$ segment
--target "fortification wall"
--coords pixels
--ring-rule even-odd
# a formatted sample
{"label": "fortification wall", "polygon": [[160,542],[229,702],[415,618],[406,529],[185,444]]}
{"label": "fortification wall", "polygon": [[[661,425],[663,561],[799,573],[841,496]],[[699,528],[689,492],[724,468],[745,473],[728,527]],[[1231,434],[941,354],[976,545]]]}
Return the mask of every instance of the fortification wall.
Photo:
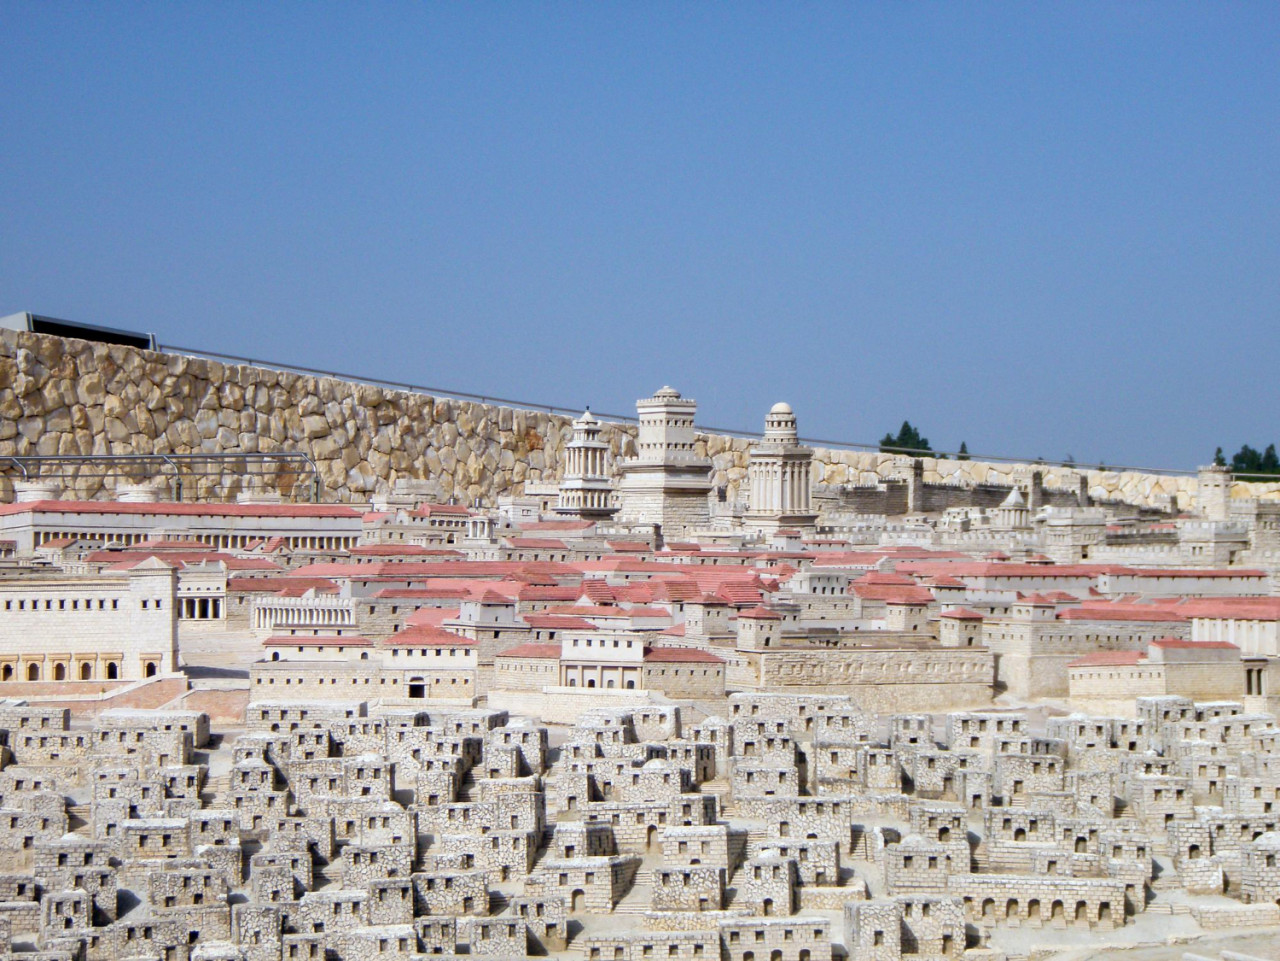
{"label": "fortification wall", "polygon": [[[0,333],[0,457],[31,454],[214,453],[306,451],[318,466],[326,500],[363,501],[401,479],[429,481],[434,496],[468,502],[521,491],[525,482],[554,482],[560,477],[562,449],[572,436],[569,417],[395,390],[335,379],[3,329]],[[1193,505],[1196,479],[1127,472],[1087,471],[1091,496],[1159,506],[1170,497],[1179,508]],[[813,475],[814,484],[870,485],[893,476],[894,457],[878,453],[817,449]],[[924,459],[924,483],[1009,486],[1029,465]],[[697,447],[714,462],[713,484],[734,498],[745,479],[750,439],[700,433]],[[104,478],[101,466],[80,467],[69,495],[98,497],[121,481],[146,481],[149,477]],[[233,498],[245,481],[226,477],[191,480],[184,489],[186,498]],[[601,434],[615,460],[634,455],[634,425],[605,423]],[[1074,491],[1078,486],[1078,470],[1043,466],[1045,487]],[[1235,484],[1232,497],[1280,497],[1280,484]],[[272,486],[292,495],[301,478],[286,471],[271,475]],[[11,497],[13,472],[0,473],[0,499]]]}

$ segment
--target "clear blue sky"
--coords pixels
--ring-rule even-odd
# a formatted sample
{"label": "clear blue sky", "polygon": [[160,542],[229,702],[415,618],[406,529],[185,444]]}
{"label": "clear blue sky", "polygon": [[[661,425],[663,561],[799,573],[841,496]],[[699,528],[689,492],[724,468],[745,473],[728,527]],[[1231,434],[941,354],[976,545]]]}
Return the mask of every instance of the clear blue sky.
{"label": "clear blue sky", "polygon": [[1280,440],[1280,3],[429,4],[0,2],[0,313],[22,310],[156,332],[164,342],[607,411],[625,410],[666,382],[699,399],[702,423],[756,429],[774,400],[792,402],[805,435],[873,441],[908,417],[937,447],[1192,468],[1214,451]]}

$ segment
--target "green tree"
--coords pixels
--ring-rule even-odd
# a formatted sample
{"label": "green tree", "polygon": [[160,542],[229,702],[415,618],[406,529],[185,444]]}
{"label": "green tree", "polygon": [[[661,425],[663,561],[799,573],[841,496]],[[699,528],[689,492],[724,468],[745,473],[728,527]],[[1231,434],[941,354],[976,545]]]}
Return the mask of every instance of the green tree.
{"label": "green tree", "polygon": [[923,452],[933,452],[929,442],[909,422],[904,421],[896,437],[891,433],[887,433],[880,442],[880,451],[884,453],[896,453],[911,454]]}
{"label": "green tree", "polygon": [[1231,463],[1232,472],[1253,474],[1260,473],[1262,456],[1259,452],[1245,443],[1233,457]]}
{"label": "green tree", "polygon": [[958,460],[965,461],[969,460],[970,458],[966,443],[963,440],[960,445],[957,457]]}
{"label": "green tree", "polygon": [[1228,466],[1224,454],[1223,449],[1219,446],[1216,449],[1213,459],[1213,464],[1216,466],[1223,467]]}

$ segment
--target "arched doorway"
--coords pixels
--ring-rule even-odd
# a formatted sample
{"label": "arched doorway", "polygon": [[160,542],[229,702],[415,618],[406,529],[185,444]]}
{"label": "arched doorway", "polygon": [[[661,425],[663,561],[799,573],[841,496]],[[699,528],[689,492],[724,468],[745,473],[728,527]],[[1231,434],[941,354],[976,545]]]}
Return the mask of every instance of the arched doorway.
{"label": "arched doorway", "polygon": [[148,661],[145,666],[144,671],[144,677],[154,677],[158,672],[157,664],[154,662]]}
{"label": "arched doorway", "polygon": [[62,681],[66,679],[66,668],[64,664],[60,663],[54,665],[54,681]]}
{"label": "arched doorway", "polygon": [[582,911],[585,898],[585,892],[581,889],[575,889],[572,893],[571,898],[570,911],[576,913]]}
{"label": "arched doorway", "polygon": [[119,675],[119,668],[117,662],[110,662],[107,666],[107,679],[112,680],[118,679]]}
{"label": "arched doorway", "polygon": [[27,681],[40,681],[40,668],[38,664],[33,663],[28,665],[27,674]]}
{"label": "arched doorway", "polygon": [[92,679],[92,664],[88,662],[81,663],[79,674],[80,674],[80,680],[85,681]]}

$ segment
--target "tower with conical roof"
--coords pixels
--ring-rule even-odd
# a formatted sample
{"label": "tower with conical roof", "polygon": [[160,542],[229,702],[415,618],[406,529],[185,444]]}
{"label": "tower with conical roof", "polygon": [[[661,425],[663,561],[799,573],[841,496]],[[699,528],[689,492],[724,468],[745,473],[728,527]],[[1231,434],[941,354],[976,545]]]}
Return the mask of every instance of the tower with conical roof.
{"label": "tower with conical roof", "polygon": [[811,509],[811,477],[813,449],[799,444],[796,417],[788,403],[776,403],[766,417],[764,434],[761,442],[750,450],[748,469],[749,507],[745,522],[748,527],[772,533],[783,528],[795,528],[803,531],[815,528],[817,513]]}
{"label": "tower with conical roof", "polygon": [[557,514],[570,518],[586,520],[598,520],[610,518],[618,509],[612,505],[612,482],[607,469],[608,445],[600,439],[601,429],[600,423],[588,409],[572,424],[573,438],[565,447],[565,466],[558,492]]}
{"label": "tower with conical roof", "polygon": [[638,425],[637,456],[621,463],[620,504],[618,519],[630,523],[659,525],[664,538],[677,537],[710,524],[711,460],[698,452],[694,422],[697,404],[670,387],[664,387],[651,397],[637,401]]}
{"label": "tower with conical roof", "polygon": [[1011,488],[1008,494],[1002,503],[992,511],[992,527],[1001,530],[1024,530],[1030,527],[1030,512],[1026,499],[1019,488],[1015,486]]}

